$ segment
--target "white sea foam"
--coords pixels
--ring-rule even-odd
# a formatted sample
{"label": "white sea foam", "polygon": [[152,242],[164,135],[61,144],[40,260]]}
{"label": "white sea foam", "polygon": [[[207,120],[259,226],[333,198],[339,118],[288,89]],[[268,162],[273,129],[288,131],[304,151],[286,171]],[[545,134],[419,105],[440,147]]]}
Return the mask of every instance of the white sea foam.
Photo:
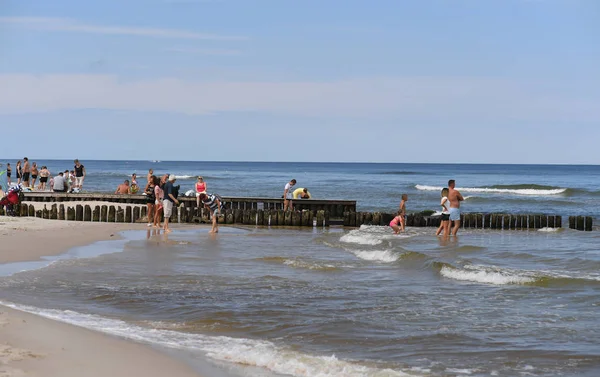
{"label": "white sea foam", "polygon": [[313,270],[332,270],[338,268],[338,267],[332,264],[306,261],[299,259],[286,259],[283,264],[291,267],[298,268]]}
{"label": "white sea foam", "polygon": [[456,280],[467,281],[497,285],[522,284],[531,283],[535,281],[535,277],[531,276],[526,273],[519,273],[511,271],[504,271],[487,268],[472,266],[466,266],[465,269],[461,269],[445,266],[443,266],[440,272],[442,276]]}
{"label": "white sea foam", "polygon": [[408,238],[412,236],[405,233],[404,234],[394,235],[392,229],[386,226],[381,226],[363,225],[359,229],[355,229],[341,236],[340,241],[344,243],[375,246],[379,245],[385,241],[400,238]]}
{"label": "white sea foam", "polygon": [[[471,188],[468,187],[464,188],[458,188],[456,189],[463,192],[482,193],[502,193],[518,195],[542,196],[557,195],[564,193],[567,189],[563,188],[553,189],[521,189],[499,188]],[[419,190],[428,191],[441,191],[443,187],[439,186],[416,185],[415,188]]]}
{"label": "white sea foam", "polygon": [[377,261],[381,262],[390,263],[395,262],[399,260],[401,255],[390,250],[356,250],[351,252],[361,259],[371,261]]}
{"label": "white sea foam", "polygon": [[280,347],[269,341],[185,333],[176,331],[151,329],[129,324],[123,321],[69,311],[42,309],[0,302],[4,305],[55,320],[140,342],[158,345],[174,349],[185,350],[189,352],[198,352],[212,359],[234,363],[245,366],[260,367],[279,374],[301,377],[331,377],[338,376],[357,377],[361,376],[372,377],[382,377],[411,376],[399,370],[383,369],[339,359],[334,356],[318,356],[301,353],[285,347]]}
{"label": "white sea foam", "polygon": [[545,227],[537,230],[539,231],[537,232],[556,232],[562,229],[560,228],[553,228]]}

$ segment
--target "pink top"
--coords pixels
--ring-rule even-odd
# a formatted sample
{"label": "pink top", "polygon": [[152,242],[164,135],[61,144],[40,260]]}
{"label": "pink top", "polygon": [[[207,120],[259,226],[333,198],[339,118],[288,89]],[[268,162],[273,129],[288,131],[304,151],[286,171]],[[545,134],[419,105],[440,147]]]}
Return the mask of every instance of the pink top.
{"label": "pink top", "polygon": [[156,200],[158,200],[162,201],[164,198],[164,191],[157,185],[154,190],[155,190],[155,196]]}
{"label": "pink top", "polygon": [[203,183],[196,183],[196,191],[200,193],[206,191],[206,185],[203,181]]}
{"label": "pink top", "polygon": [[400,221],[400,217],[399,216],[395,216],[397,217],[394,217],[392,221],[390,222],[390,226],[395,225],[397,226],[398,225]]}

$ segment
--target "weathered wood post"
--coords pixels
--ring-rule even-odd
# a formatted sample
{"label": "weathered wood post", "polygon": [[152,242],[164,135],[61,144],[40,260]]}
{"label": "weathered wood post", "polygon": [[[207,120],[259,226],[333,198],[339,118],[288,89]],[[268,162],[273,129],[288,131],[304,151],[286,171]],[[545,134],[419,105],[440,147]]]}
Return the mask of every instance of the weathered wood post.
{"label": "weathered wood post", "polygon": [[373,223],[373,214],[374,213],[369,212],[365,213],[363,223],[367,225],[372,225]]}
{"label": "weathered wood post", "polygon": [[249,224],[254,226],[257,225],[257,210],[253,208],[249,210]]}
{"label": "weathered wood post", "polygon": [[324,227],[324,215],[325,211],[323,210],[318,210],[316,214],[316,226],[319,227]]}
{"label": "weathered wood post", "polygon": [[95,222],[99,222],[100,220],[100,216],[101,208],[98,204],[97,207],[96,205],[92,211],[92,221]]}
{"label": "weathered wood post", "polygon": [[265,209],[264,212],[262,225],[264,226],[268,226],[270,221],[271,212],[273,212],[269,209]]}
{"label": "weathered wood post", "polygon": [[558,216],[558,214],[555,218],[555,224],[556,228],[562,228],[562,216]]}
{"label": "weathered wood post", "polygon": [[295,211],[292,211],[292,226],[301,226],[302,222],[302,212],[297,210],[293,210]]}
{"label": "weathered wood post", "polygon": [[50,219],[50,212],[46,205],[45,204],[42,210],[42,218],[45,219]]}
{"label": "weathered wood post", "polygon": [[[476,226],[478,229],[482,229],[484,228],[483,221],[483,214],[480,213],[476,215]],[[439,227],[439,224],[438,225]]]}
{"label": "weathered wood post", "polygon": [[329,227],[330,225],[330,215],[329,211],[325,210],[324,215],[324,225],[325,227]]}
{"label": "weathered wood post", "polygon": [[83,221],[91,221],[92,219],[92,210],[90,205],[85,205],[83,209]]}
{"label": "weathered wood post", "polygon": [[[413,226],[415,227],[419,227],[423,226],[421,224],[422,220],[424,220],[422,215],[418,213],[415,213],[413,216]],[[463,222],[461,223],[464,227],[464,219],[463,217]],[[381,224],[380,222],[380,225],[388,225],[386,224]]]}
{"label": "weathered wood post", "polygon": [[237,208],[236,210],[235,208],[233,213],[234,219],[234,223],[239,224],[243,222],[243,212],[241,209]]}
{"label": "weathered wood post", "polygon": [[548,217],[548,222],[547,226],[550,228],[555,228],[555,216],[553,215],[549,216]]}
{"label": "weathered wood post", "polygon": [[29,212],[29,209],[27,204],[23,203],[21,203],[20,207],[17,207],[17,211],[15,212],[19,213],[19,216],[23,217],[27,217]]}
{"label": "weathered wood post", "polygon": [[65,220],[65,208],[64,204],[60,204],[59,206],[58,213],[58,220]]}
{"label": "weathered wood post", "polygon": [[116,222],[121,223],[125,222],[124,221],[124,211],[122,207],[118,207],[116,210]]}
{"label": "weathered wood post", "polygon": [[490,228],[493,229],[498,229],[498,215],[494,213],[490,215]]}
{"label": "weathered wood post", "polygon": [[483,216],[483,229],[490,229],[491,227],[491,217],[492,215],[488,213]]}
{"label": "weathered wood post", "polygon": [[585,229],[585,218],[582,216],[577,216],[577,230],[584,231]]}
{"label": "weathered wood post", "polygon": [[54,220],[58,219],[58,206],[55,202],[54,204],[52,204],[50,212],[50,219]]}
{"label": "weathered wood post", "polygon": [[372,218],[372,224],[375,225],[380,225],[381,219],[381,213],[379,212],[374,212]]}
{"label": "weathered wood post", "polygon": [[28,216],[33,217],[35,216],[35,209],[34,205],[30,204],[28,207]]}
{"label": "weathered wood post", "polygon": [[[140,218],[145,219],[143,218],[148,218],[148,210],[147,206],[144,206],[140,208]],[[148,219],[148,222],[152,222],[154,220],[152,219]]]}
{"label": "weathered wood post", "polygon": [[132,207],[130,206],[126,206],[125,209],[125,222],[128,223],[132,223]]}
{"label": "weathered wood post", "polygon": [[540,229],[541,220],[541,216],[539,215],[534,215],[534,229]]}
{"label": "weathered wood post", "polygon": [[40,218],[44,217],[43,216],[43,212],[40,208],[40,210],[36,210],[35,217]]}
{"label": "weathered wood post", "polygon": [[240,211],[242,211],[242,224],[247,225],[251,224],[250,223],[250,210],[246,209]]}
{"label": "weathered wood post", "polygon": [[585,216],[585,231],[592,231],[593,227],[593,219],[591,216],[587,216],[586,218]]}
{"label": "weathered wood post", "polygon": [[287,226],[291,226],[292,224],[292,211],[286,211],[284,214],[284,223],[283,225]]}
{"label": "weathered wood post", "polygon": [[109,210],[107,205],[103,205],[101,206],[100,217],[100,222],[108,222],[108,212]]}
{"label": "weathered wood post", "polygon": [[515,229],[522,229],[522,216],[520,215],[516,215],[515,218]]}
{"label": "weathered wood post", "polygon": [[68,221],[75,221],[76,217],[76,211],[74,207],[67,207],[66,214],[68,215],[66,216]]}
{"label": "weathered wood post", "polygon": [[75,209],[75,220],[78,221],[83,221],[83,206],[79,204],[76,204]]}
{"label": "weathered wood post", "polygon": [[108,207],[107,222],[112,223],[114,223],[115,222],[116,210],[115,206],[112,205]]}
{"label": "weathered wood post", "polygon": [[262,210],[256,210],[256,214],[257,218],[256,221],[256,225],[260,225],[262,226],[264,222],[264,217],[265,211],[261,209]]}
{"label": "weathered wood post", "polygon": [[512,215],[504,215],[503,220],[503,229],[506,230],[510,230],[511,226]]}
{"label": "weathered wood post", "polygon": [[309,210],[303,210],[302,213],[302,224],[300,225],[307,227],[312,227],[313,225],[313,219],[314,215],[313,211]]}
{"label": "weathered wood post", "polygon": [[270,212],[270,226],[275,226],[279,224],[279,210],[276,209],[272,209]]}
{"label": "weathered wood post", "polygon": [[548,216],[544,214],[542,215],[540,215],[540,228],[546,228],[548,225]]}
{"label": "weathered wood post", "polygon": [[[133,208],[132,213],[132,222],[135,223],[140,219],[140,215],[141,211],[139,206],[138,208],[137,206]],[[152,221],[148,221],[149,223]]]}

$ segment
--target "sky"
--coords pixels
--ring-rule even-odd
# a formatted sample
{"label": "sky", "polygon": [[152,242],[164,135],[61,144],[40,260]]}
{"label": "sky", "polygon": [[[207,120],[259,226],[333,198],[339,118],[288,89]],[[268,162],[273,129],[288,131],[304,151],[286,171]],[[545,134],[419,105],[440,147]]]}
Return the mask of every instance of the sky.
{"label": "sky", "polygon": [[0,158],[69,159],[180,160],[205,161],[280,161],[600,164],[600,2],[593,0],[126,0],[83,1],[79,0],[0,0],[0,124],[2,128]]}

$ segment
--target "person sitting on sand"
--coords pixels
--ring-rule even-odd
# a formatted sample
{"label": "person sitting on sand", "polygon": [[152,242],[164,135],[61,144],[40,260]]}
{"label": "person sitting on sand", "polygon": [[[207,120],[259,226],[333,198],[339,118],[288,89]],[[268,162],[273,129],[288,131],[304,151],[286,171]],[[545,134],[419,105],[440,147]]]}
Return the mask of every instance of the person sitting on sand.
{"label": "person sitting on sand", "polygon": [[390,223],[389,226],[394,230],[394,234],[399,234],[402,229],[401,228],[401,224],[403,223],[402,216],[398,215],[399,216],[394,217]]}
{"label": "person sitting on sand", "polygon": [[210,210],[211,217],[212,221],[212,227],[210,233],[218,233],[218,215],[220,214],[221,202],[218,195],[213,194],[209,195],[203,192],[199,197],[202,202],[206,208]]}
{"label": "person sitting on sand", "polygon": [[402,199],[399,208],[398,215],[400,216],[401,226],[401,231],[404,232],[405,230],[406,207],[406,203],[408,200],[407,194],[402,194]]}
{"label": "person sitting on sand", "polygon": [[64,173],[60,172],[56,177],[54,177],[53,181],[51,184],[52,191],[55,192],[63,193],[67,192],[67,185],[66,181],[64,177]]}
{"label": "person sitting on sand", "polygon": [[120,184],[117,188],[115,192],[115,194],[129,194],[130,187],[129,180],[125,180],[123,184]]}
{"label": "person sitting on sand", "polygon": [[204,181],[202,176],[198,176],[197,179],[197,183],[195,184],[197,203],[197,208],[200,208],[200,195],[202,194],[206,194],[207,186],[205,182]]}

